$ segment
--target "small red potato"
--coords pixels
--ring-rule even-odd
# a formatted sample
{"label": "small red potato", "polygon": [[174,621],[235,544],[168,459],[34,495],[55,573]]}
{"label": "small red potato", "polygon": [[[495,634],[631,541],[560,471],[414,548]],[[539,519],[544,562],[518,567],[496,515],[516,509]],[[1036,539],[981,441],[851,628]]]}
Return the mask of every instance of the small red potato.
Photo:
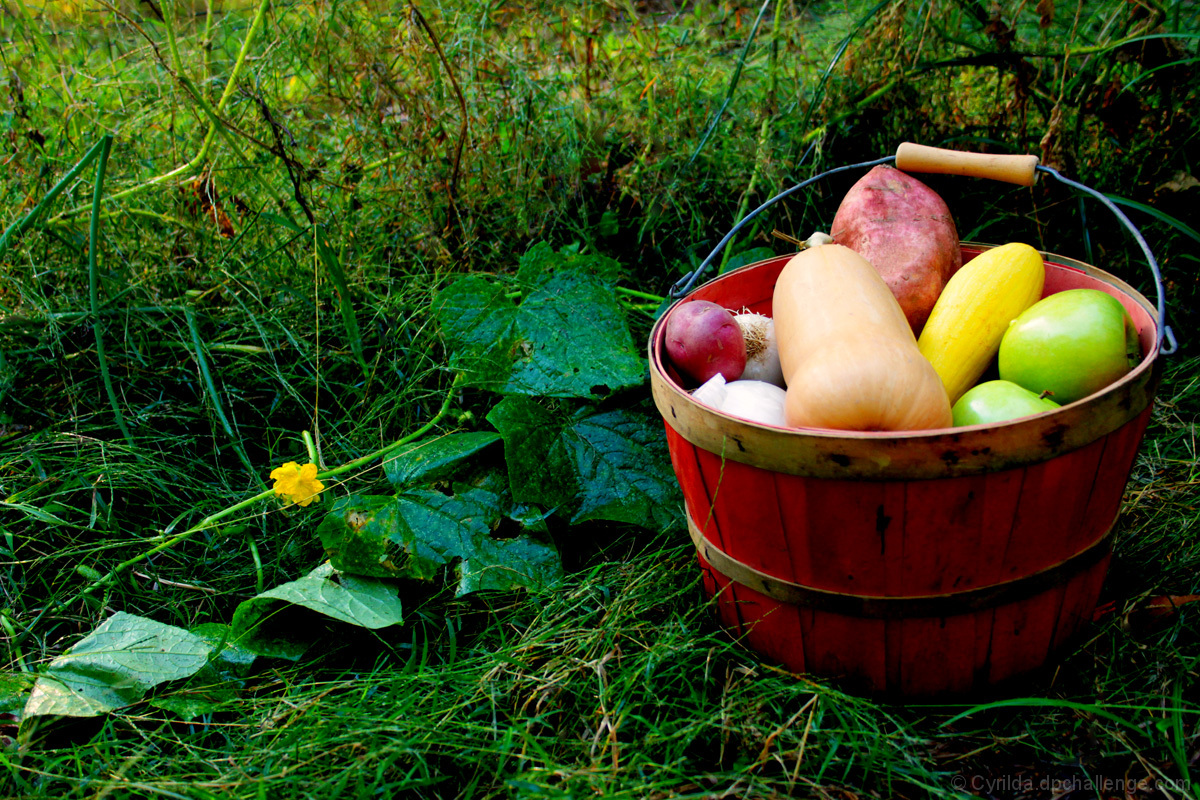
{"label": "small red potato", "polygon": [[835,241],[857,252],[875,267],[899,302],[915,334],[919,334],[946,282],[962,264],[958,233],[950,211],[940,196],[926,185],[902,171],[887,165],[878,165],[868,172],[846,193],[835,215],[830,233]]}
{"label": "small red potato", "polygon": [[679,372],[702,384],[719,372],[728,381],[737,380],[742,374],[746,365],[746,348],[743,333],[732,312],[712,301],[694,300],[680,305],[670,312],[665,331],[667,352]]}

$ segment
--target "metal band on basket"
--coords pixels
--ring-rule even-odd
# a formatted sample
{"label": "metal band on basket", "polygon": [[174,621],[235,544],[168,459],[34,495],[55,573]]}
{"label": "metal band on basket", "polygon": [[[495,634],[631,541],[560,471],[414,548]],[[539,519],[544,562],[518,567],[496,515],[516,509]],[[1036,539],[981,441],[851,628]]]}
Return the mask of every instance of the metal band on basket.
{"label": "metal band on basket", "polygon": [[1095,565],[1111,552],[1114,526],[1110,525],[1101,537],[1076,554],[1043,570],[1005,582],[952,593],[918,596],[875,596],[848,594],[817,589],[781,579],[758,570],[730,556],[704,537],[703,533],[690,514],[685,512],[690,536],[699,553],[717,572],[732,581],[783,603],[855,617],[876,619],[937,618],[975,612],[1023,600],[1065,583],[1067,579]]}

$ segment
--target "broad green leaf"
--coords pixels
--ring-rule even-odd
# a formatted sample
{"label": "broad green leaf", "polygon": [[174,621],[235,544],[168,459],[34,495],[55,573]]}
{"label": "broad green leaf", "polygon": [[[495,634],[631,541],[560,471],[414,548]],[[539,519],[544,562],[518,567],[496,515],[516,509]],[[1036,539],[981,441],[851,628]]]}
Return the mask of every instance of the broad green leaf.
{"label": "broad green leaf", "polygon": [[397,589],[394,584],[353,575],[337,575],[331,564],[325,563],[304,578],[264,592],[258,597],[281,600],[305,607],[346,623],[370,629],[377,629],[400,623],[402,619],[402,611]]}
{"label": "broad green leaf", "polygon": [[719,273],[723,274],[756,262],[773,258],[777,255],[773,249],[768,247],[756,247],[741,251],[731,256],[722,267]]}
{"label": "broad green leaf", "polygon": [[458,596],[480,590],[506,590],[514,587],[541,588],[551,586],[564,576],[561,556],[552,544],[527,536],[508,539],[482,539],[476,543],[475,554],[464,557],[458,565],[459,579]]}
{"label": "broad green leaf", "polygon": [[548,242],[537,242],[521,258],[518,265],[517,277],[520,282],[526,285],[534,285],[550,276],[566,272],[570,272],[580,275],[589,275],[608,283],[614,283],[623,276],[623,271],[619,262],[607,257],[598,255],[580,255],[575,246],[566,246],[556,252]]}
{"label": "broad green leaf", "polygon": [[221,623],[203,623],[191,629],[192,633],[204,640],[210,649],[209,663],[181,684],[148,700],[150,705],[163,709],[185,720],[189,720],[213,712],[238,699],[246,675],[256,658],[255,653],[235,643],[231,626]]}
{"label": "broad green leaf", "polygon": [[517,502],[539,504],[549,508],[571,503],[578,491],[578,481],[575,475],[573,454],[563,441],[563,432],[570,420],[557,402],[517,396],[504,397],[485,417],[500,433],[505,443],[505,457],[512,495]]}
{"label": "broad green leaf", "polygon": [[660,421],[632,410],[620,409],[602,413],[578,415],[565,436],[573,447],[580,484],[580,506],[572,521],[603,520],[627,522],[653,529],[665,530],[678,522],[682,500],[678,484],[674,474]]}
{"label": "broad green leaf", "polygon": [[422,440],[399,451],[385,462],[384,467],[389,481],[398,488],[429,482],[443,478],[450,474],[464,462],[501,438],[497,435],[489,432],[466,432]]}
{"label": "broad green leaf", "polygon": [[646,380],[646,366],[629,330],[624,310],[615,298],[612,286],[588,275],[566,272],[553,275],[522,301],[516,316],[516,326],[521,343],[511,375],[503,393],[553,397],[593,397],[640,385]]}
{"label": "broad green leaf", "polygon": [[207,665],[190,678],[180,687],[160,696],[153,697],[147,701],[152,706],[170,712],[186,722],[206,714],[210,714],[239,699],[242,681],[230,678],[211,666]]}
{"label": "broad green leaf", "polygon": [[522,260],[515,283],[501,284],[499,280],[473,274],[457,280],[439,294],[434,312],[452,356],[452,366],[463,373],[469,384],[507,394],[541,396],[594,398],[644,383],[647,373],[640,348],[631,335],[624,310],[615,297],[615,280],[621,268],[611,259],[552,250],[545,244],[534,247]]}
{"label": "broad green leaf", "polygon": [[0,672],[0,714],[12,714],[19,715],[26,703],[34,684],[34,677],[26,673],[20,673]]}
{"label": "broad green leaf", "polygon": [[163,682],[186,678],[196,673],[207,663],[210,647],[204,640],[180,628],[118,611],[65,654],[53,660],[38,678],[25,707],[25,715],[93,716],[140,701],[149,689]]}
{"label": "broad green leaf", "polygon": [[149,699],[149,704],[186,720],[214,712],[239,698],[244,679],[257,657],[253,652],[234,643],[233,628],[221,622],[203,622],[192,629],[192,633],[203,639],[210,649],[209,663],[177,687]]}
{"label": "broad green leaf", "polygon": [[319,633],[320,626],[314,624],[310,615],[295,612],[303,608],[340,622],[370,629],[378,629],[402,622],[402,605],[395,585],[371,578],[338,574],[332,565],[326,562],[302,578],[271,589],[241,603],[235,611],[232,626],[232,638],[238,646],[259,654],[295,660],[309,647]]}
{"label": "broad green leaf", "polygon": [[256,657],[253,652],[239,646],[234,640],[231,625],[211,622],[201,624],[191,629],[191,633],[205,641],[210,646],[210,664],[221,672],[240,677],[248,672]]}
{"label": "broad green leaf", "polygon": [[602,412],[587,406],[569,415],[528,398],[507,397],[487,417],[505,439],[505,454],[513,496],[520,502],[570,506],[573,511],[572,521],[605,520],[634,523],[652,529],[663,529],[677,523],[681,499],[659,420],[639,409],[624,409]]}
{"label": "broad green leaf", "polygon": [[453,367],[464,374],[466,384],[498,391],[507,381],[519,345],[515,332],[516,304],[506,296],[504,287],[481,275],[468,275],[455,282],[439,293],[435,306],[435,316],[452,355]]}
{"label": "broad green leaf", "polygon": [[436,563],[443,565],[474,550],[475,541],[488,538],[502,515],[500,498],[492,492],[473,488],[456,487],[456,494],[447,495],[431,490],[415,490],[403,493],[396,498],[395,504],[411,537],[410,546],[416,549],[417,560],[422,563]]}
{"label": "broad green leaf", "polygon": [[314,613],[301,607],[281,602],[264,602],[253,598],[239,604],[233,615],[231,627],[238,646],[261,656],[296,661],[310,648],[324,631],[323,626],[314,623]]}
{"label": "broad green leaf", "polygon": [[451,498],[433,491],[406,492],[397,499],[406,522],[417,535],[417,541],[425,557],[439,556],[448,564],[458,559],[459,584],[457,590],[458,596],[481,589],[507,590],[514,588],[539,588],[550,585],[563,576],[561,559],[556,549],[550,544],[526,535],[509,538],[495,538],[492,533],[503,517],[502,496],[489,486],[459,487]]}
{"label": "broad green leaf", "polygon": [[333,566],[327,562],[302,578],[268,590],[247,602],[280,601],[304,607],[345,623],[375,630],[402,622],[401,605],[395,586],[379,581],[349,576],[336,576]]}
{"label": "broad green leaf", "polygon": [[390,577],[423,580],[433,579],[445,560],[417,546],[417,537],[403,515],[403,508],[394,497],[353,495],[336,502],[318,528],[318,534],[332,565],[339,570],[368,577],[385,578]]}
{"label": "broad green leaf", "polygon": [[455,484],[451,495],[428,489],[406,490],[382,505],[379,498],[350,498],[323,521],[320,531],[327,552],[338,555],[337,566],[348,573],[362,573],[383,568],[396,577],[431,580],[446,566],[456,565],[459,572],[458,594],[483,589],[504,589],[545,586],[562,576],[561,560],[552,545],[527,535],[498,539],[494,532],[508,519],[530,518],[526,531],[544,520],[544,515],[533,514],[525,507],[513,507],[503,478],[486,476],[474,484]]}

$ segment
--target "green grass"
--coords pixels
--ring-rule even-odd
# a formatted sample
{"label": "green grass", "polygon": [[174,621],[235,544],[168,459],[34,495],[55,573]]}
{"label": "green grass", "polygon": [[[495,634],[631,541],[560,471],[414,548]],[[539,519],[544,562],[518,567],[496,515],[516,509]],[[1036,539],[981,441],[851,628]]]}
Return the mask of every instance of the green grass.
{"label": "green grass", "polygon": [[[0,17],[0,269],[0,679],[23,681],[119,610],[185,628],[229,621],[241,601],[304,575],[323,560],[318,511],[259,502],[192,534],[202,521],[261,492],[273,466],[307,459],[307,433],[324,468],[355,462],[437,420],[437,432],[489,431],[495,393],[453,386],[452,354],[435,319],[436,294],[464,273],[512,278],[521,255],[540,240],[617,259],[632,330],[644,338],[659,296],[703,259],[745,210],[818,171],[889,154],[902,139],[998,152],[1030,152],[1120,201],[1143,230],[1163,267],[1169,312],[1183,350],[1169,359],[1146,440],[1131,475],[1104,601],[1115,607],[1045,671],[983,706],[886,703],[763,663],[715,624],[685,532],[546,517],[568,573],[554,588],[457,596],[441,584],[404,588],[405,624],[373,632],[342,625],[299,661],[260,659],[234,681],[163,684],[137,704],[91,719],[25,719],[0,709],[0,797],[818,797],[1101,797],[1105,781],[1146,780],[1130,797],[1196,797],[1198,617],[1194,605],[1151,625],[1137,609],[1141,597],[1199,593],[1195,272],[1195,81],[1188,79],[1200,28],[1196,4],[1059,3],[1045,26],[1031,3],[1001,2],[998,22],[984,3],[421,3],[321,2],[228,4],[212,17],[169,2],[162,22],[145,8],[90,6],[53,15],[7,1]],[[1102,210],[1047,181],[1028,190],[933,176],[967,240],[1022,240],[1099,265],[1152,293],[1139,252]],[[729,258],[825,227],[853,176],[836,176],[762,214],[731,245]],[[378,459],[332,477],[330,496],[392,492]],[[114,137],[102,177],[99,154],[69,174],[106,135]],[[604,400],[603,408],[634,407],[646,388]]]}

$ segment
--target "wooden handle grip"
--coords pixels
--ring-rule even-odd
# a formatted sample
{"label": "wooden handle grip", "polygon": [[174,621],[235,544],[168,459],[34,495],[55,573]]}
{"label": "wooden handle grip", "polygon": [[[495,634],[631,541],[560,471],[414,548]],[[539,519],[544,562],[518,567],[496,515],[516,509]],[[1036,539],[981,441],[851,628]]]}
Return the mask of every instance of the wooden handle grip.
{"label": "wooden handle grip", "polygon": [[1037,155],[996,155],[956,151],[905,142],[900,145],[896,154],[896,167],[907,172],[949,174],[985,178],[1027,186],[1034,185],[1035,169],[1039,161]]}

